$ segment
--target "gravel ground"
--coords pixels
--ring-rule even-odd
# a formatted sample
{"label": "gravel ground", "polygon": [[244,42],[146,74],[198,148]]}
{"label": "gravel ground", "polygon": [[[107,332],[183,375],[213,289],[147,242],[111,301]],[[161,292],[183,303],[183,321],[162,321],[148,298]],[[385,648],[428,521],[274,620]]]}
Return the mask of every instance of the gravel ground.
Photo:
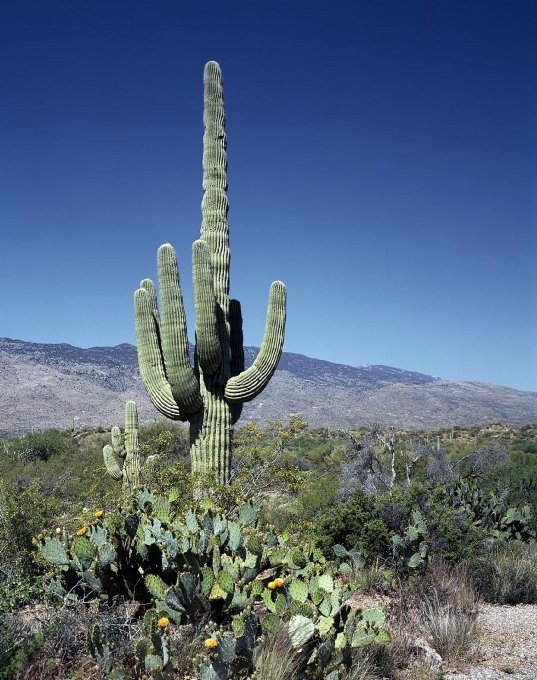
{"label": "gravel ground", "polygon": [[479,641],[477,649],[466,667],[455,669],[443,668],[442,680],[537,680],[537,605],[500,606],[496,605],[483,605],[480,610],[479,620]]}

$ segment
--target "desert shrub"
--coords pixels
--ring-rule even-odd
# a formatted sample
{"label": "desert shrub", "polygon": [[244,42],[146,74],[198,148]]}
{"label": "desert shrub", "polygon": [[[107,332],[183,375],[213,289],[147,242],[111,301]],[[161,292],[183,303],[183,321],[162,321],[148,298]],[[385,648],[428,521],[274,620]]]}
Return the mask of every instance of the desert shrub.
{"label": "desert shrub", "polygon": [[46,461],[56,455],[67,453],[72,447],[69,437],[61,434],[57,429],[51,429],[44,432],[33,432],[27,433],[21,442],[21,446],[32,451],[32,458]]}
{"label": "desert shrub", "polygon": [[32,669],[32,677],[38,678],[59,677],[58,671],[62,673],[61,677],[65,677],[69,670],[83,662],[85,654],[85,626],[88,620],[88,613],[80,610],[74,611],[68,608],[56,609],[51,607],[33,606],[14,613],[3,614],[0,618],[0,678],[7,679],[27,676],[23,675],[24,669]]}
{"label": "desert shrub", "polygon": [[32,560],[35,550],[33,544],[35,537],[44,530],[49,531],[54,528],[54,518],[61,512],[61,504],[56,494],[45,495],[40,484],[36,479],[29,487],[21,487],[0,482],[0,563],[6,570],[12,562],[15,556],[27,567]]}
{"label": "desert shrub", "polygon": [[[141,445],[147,446],[151,454],[163,454],[171,461],[177,461],[182,460],[186,464],[189,459],[189,454],[190,448],[188,428],[181,424],[167,419],[162,419],[152,423],[140,425],[139,432],[139,440]],[[165,441],[165,445],[161,444]]]}
{"label": "desert shrub", "polygon": [[337,502],[337,497],[339,489],[339,482],[337,476],[333,475],[323,475],[308,484],[297,496],[297,511],[300,517],[306,521],[313,521],[316,516],[322,516],[333,507]]}
{"label": "desert shrub", "polygon": [[454,507],[448,502],[442,489],[438,488],[431,495],[425,511],[425,519],[428,531],[427,540],[429,556],[440,558],[454,564],[467,560],[483,551],[485,543],[485,537],[482,531],[474,526],[470,517],[459,507]]}
{"label": "desert shrub", "polygon": [[36,656],[42,649],[44,642],[43,634],[39,633],[29,636],[22,635],[20,623],[12,618],[9,618],[4,614],[0,616],[0,679],[5,680],[9,680],[15,677],[20,670],[33,662]]}
{"label": "desert shrub", "polygon": [[390,531],[382,519],[372,497],[359,489],[355,490],[348,501],[339,503],[318,519],[315,535],[318,544],[326,555],[330,555],[334,545],[340,544],[349,549],[356,549],[366,558],[374,558],[378,556],[388,556],[391,550]]}
{"label": "desert shrub", "polygon": [[486,473],[480,481],[481,488],[493,490],[500,483],[507,491],[506,500],[509,506],[514,507],[522,506],[526,504],[530,506],[533,518],[537,518],[537,464],[533,463],[533,457],[537,462],[537,457],[533,454],[526,454],[531,457],[529,464],[525,459],[518,461],[514,458],[509,459]]}

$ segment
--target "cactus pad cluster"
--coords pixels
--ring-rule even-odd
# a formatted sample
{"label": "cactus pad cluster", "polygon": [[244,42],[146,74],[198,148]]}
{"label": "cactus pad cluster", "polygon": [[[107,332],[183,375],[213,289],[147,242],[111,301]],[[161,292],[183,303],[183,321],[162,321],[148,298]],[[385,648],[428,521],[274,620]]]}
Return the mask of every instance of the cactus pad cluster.
{"label": "cactus pad cluster", "polygon": [[[42,557],[57,566],[57,574],[51,581],[51,587],[61,596],[97,597],[107,601],[118,595],[135,599],[144,604],[150,629],[143,644],[145,671],[156,669],[162,674],[170,662],[166,644],[166,626],[159,627],[158,621],[166,621],[171,626],[197,623],[209,617],[205,648],[198,661],[199,678],[233,678],[240,668],[253,670],[266,633],[285,625],[293,647],[302,649],[306,644],[309,651],[304,663],[312,678],[319,674],[337,680],[339,665],[349,663],[351,650],[374,642],[385,643],[391,639],[384,625],[384,613],[380,609],[354,610],[348,601],[353,593],[336,574],[335,566],[327,561],[320,550],[309,544],[291,546],[270,531],[260,531],[257,522],[257,508],[252,502],[245,503],[233,517],[211,508],[181,513],[176,493],[161,499],[143,487],[134,493],[132,505],[104,520],[98,517],[83,537],[76,537],[64,547],[59,537],[46,538],[39,543]],[[111,652],[105,640],[93,635],[91,648],[108,659]]]}

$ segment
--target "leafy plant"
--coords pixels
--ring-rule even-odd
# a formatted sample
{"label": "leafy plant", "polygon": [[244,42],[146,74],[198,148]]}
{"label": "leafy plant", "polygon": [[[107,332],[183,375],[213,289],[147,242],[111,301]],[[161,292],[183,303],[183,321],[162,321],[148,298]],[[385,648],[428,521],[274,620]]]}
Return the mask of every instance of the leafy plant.
{"label": "leafy plant", "polygon": [[348,501],[339,503],[318,519],[315,534],[316,541],[327,555],[331,554],[332,549],[337,543],[357,550],[365,557],[374,558],[379,555],[389,555],[391,539],[389,530],[380,516],[373,497],[360,490],[356,489]]}

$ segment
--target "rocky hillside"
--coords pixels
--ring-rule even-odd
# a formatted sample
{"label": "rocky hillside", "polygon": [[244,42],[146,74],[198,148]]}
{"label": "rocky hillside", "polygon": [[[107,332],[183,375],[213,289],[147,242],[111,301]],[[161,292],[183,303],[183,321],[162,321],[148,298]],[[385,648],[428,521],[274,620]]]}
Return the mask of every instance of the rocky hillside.
{"label": "rocky hillside", "polygon": [[[461,426],[497,422],[521,425],[537,421],[537,394],[481,383],[445,381],[422,374],[384,366],[351,367],[284,352],[277,371],[267,389],[257,398],[244,406],[241,422],[285,419],[291,414],[297,414],[316,427],[347,428],[375,422],[403,429],[433,429],[455,425]],[[42,344],[0,338],[0,437],[19,435],[31,429],[61,428],[123,425],[124,403],[131,398],[137,402],[141,420],[146,422],[161,417],[148,400],[139,376],[135,346],[125,344],[114,347],[77,348],[66,344]],[[258,348],[245,348],[247,366],[253,361]]]}

